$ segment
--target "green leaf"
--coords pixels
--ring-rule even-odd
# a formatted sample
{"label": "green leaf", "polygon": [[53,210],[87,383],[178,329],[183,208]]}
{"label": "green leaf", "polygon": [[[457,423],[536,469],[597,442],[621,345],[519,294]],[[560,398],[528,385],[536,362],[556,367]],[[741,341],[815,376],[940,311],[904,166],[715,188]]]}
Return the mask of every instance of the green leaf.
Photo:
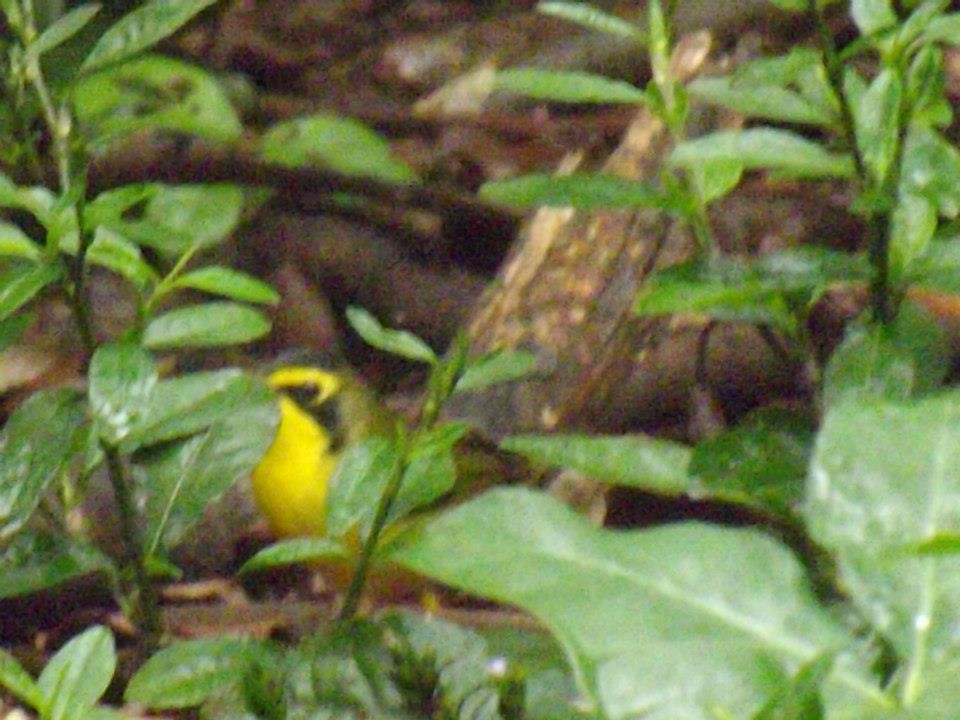
{"label": "green leaf", "polygon": [[267,659],[276,655],[273,645],[248,638],[219,638],[176,642],[154,654],[132,677],[123,695],[127,702],[137,703],[154,710],[186,708],[199,705],[211,695],[233,684],[242,682],[246,670],[260,659]]}
{"label": "green leaf", "polygon": [[46,286],[56,281],[61,277],[63,269],[59,263],[32,265],[18,265],[0,274],[0,320],[7,318],[27,303]]}
{"label": "green leaf", "polygon": [[638,26],[589,4],[580,2],[538,2],[537,11],[543,14],[561,18],[593,30],[616,36],[634,40],[641,45],[646,42],[646,35]]}
{"label": "green leaf", "polygon": [[910,54],[909,45],[922,36],[933,20],[942,15],[945,9],[951,4],[951,0],[923,0],[916,3],[916,6],[906,19],[900,22],[895,45]]}
{"label": "green leaf", "polygon": [[146,406],[139,415],[140,419],[121,445],[121,452],[129,454],[141,447],[152,445],[195,434],[208,428],[217,421],[243,411],[251,397],[259,397],[262,380],[251,375],[235,369],[195,373],[161,381],[157,386]]}
{"label": "green leaf", "polygon": [[4,426],[0,439],[0,539],[8,537],[25,524],[50,486],[57,480],[71,462],[77,458],[85,446],[89,427],[86,421],[84,403],[80,394],[74,390],[62,388],[39,391],[18,407]]}
{"label": "green leaf", "polygon": [[71,640],[61,648],[47,664],[37,681],[38,686],[45,699],[46,710],[42,715],[49,720],[83,720],[107,689],[116,668],[116,656],[113,634],[104,626],[93,626]]}
{"label": "green leaf", "polygon": [[908,132],[903,153],[901,194],[908,194],[924,197],[934,204],[939,214],[954,219],[960,212],[960,152],[940,134],[928,128],[913,125]]}
{"label": "green leaf", "polygon": [[530,376],[537,369],[537,360],[535,354],[522,350],[493,352],[469,361],[465,369],[458,379],[454,388],[454,392],[467,392],[479,390],[490,386],[509,382]]}
{"label": "green leaf", "polygon": [[942,42],[953,46],[960,45],[960,13],[949,13],[932,19],[924,29],[920,42],[923,44]]}
{"label": "green leaf", "polygon": [[928,45],[920,49],[908,68],[906,88],[906,107],[911,110],[906,122],[942,128],[949,127],[953,118],[952,108],[946,97],[946,77],[943,52],[938,46]]}
{"label": "green leaf", "polygon": [[823,720],[825,716],[821,694],[822,687],[828,676],[834,659],[829,655],[823,655],[805,664],[791,681],[785,684],[752,720]]}
{"label": "green leaf", "polygon": [[90,361],[88,395],[91,411],[97,422],[100,435],[109,445],[115,445],[125,438],[140,421],[142,412],[147,408],[159,380],[159,374],[151,355],[139,345],[128,343],[112,343],[99,347]]}
{"label": "green leaf", "polygon": [[517,68],[497,72],[495,82],[496,90],[514,93],[541,100],[570,103],[587,103],[644,104],[648,102],[648,97],[644,91],[624,81],[611,79],[604,76],[575,71],[562,71],[533,68]]}
{"label": "green leaf", "polygon": [[375,317],[365,310],[354,305],[346,309],[346,317],[351,326],[366,343],[383,351],[414,361],[435,365],[439,361],[434,351],[422,340],[409,332],[385,328]]}
{"label": "green leaf", "polygon": [[863,35],[870,35],[894,27],[899,22],[890,0],[852,0],[851,7],[851,13],[858,28]]}
{"label": "green leaf", "polygon": [[356,120],[328,114],[317,114],[273,125],[265,132],[261,140],[261,155],[264,160],[288,166],[299,166],[317,164],[346,175],[370,177],[398,184],[416,183],[418,178],[412,169],[393,155],[389,143],[366,125]]}
{"label": "green leaf", "polygon": [[817,144],[789,131],[761,127],[740,131],[722,131],[679,144],[672,152],[669,159],[673,164],[691,167],[708,160],[721,160],[741,163],[745,169],[767,169],[795,177],[803,178],[826,177],[853,178],[855,171],[852,158],[848,154],[840,155],[830,153]]}
{"label": "green leaf", "polygon": [[383,493],[389,480],[392,469],[399,460],[396,442],[380,436],[372,436],[348,447],[339,461],[329,484],[326,525],[328,534],[334,537],[341,537],[359,524],[369,525],[375,513],[377,502]]}
{"label": "green leaf", "polygon": [[708,204],[728,194],[740,181],[743,171],[743,165],[737,161],[721,160],[712,160],[696,164],[689,168],[690,177],[702,202]]}
{"label": "green leaf", "polygon": [[296,538],[276,543],[258,552],[243,564],[237,573],[242,574],[294,564],[321,562],[333,560],[347,560],[351,555],[343,544],[330,538],[310,537],[312,538]]}
{"label": "green leaf", "polygon": [[101,71],[76,81],[71,97],[77,120],[90,142],[95,145],[104,145],[141,130],[165,130],[193,135],[217,142],[231,142],[239,139],[242,129],[239,118],[224,89],[215,77],[201,68],[172,58],[148,55]]}
{"label": "green leaf", "polygon": [[762,408],[750,414],[735,426],[710,439],[700,442],[693,450],[689,471],[702,485],[702,490],[713,496],[743,503],[779,514],[793,511],[802,499],[806,474],[814,438],[814,429],[809,418],[780,408]]}
{"label": "green leaf", "polygon": [[891,219],[890,240],[890,271],[893,278],[900,278],[914,261],[925,254],[931,240],[936,232],[938,221],[936,208],[927,198],[911,194],[903,194],[899,198]]}
{"label": "green leaf", "polygon": [[126,15],[103,33],[79,68],[82,73],[88,73],[111,64],[118,63],[149,48],[175,32],[198,13],[213,4],[216,0],[150,0]]}
{"label": "green leaf", "polygon": [[185,274],[177,278],[174,287],[190,288],[244,302],[274,305],[280,301],[280,295],[267,284],[251,276],[227,267],[209,266]]}
{"label": "green leaf", "polygon": [[270,329],[270,322],[259,310],[231,302],[212,302],[201,305],[195,305],[179,308],[153,318],[145,329],[143,340],[145,346],[156,349],[180,347],[213,347],[250,342],[268,333]]}
{"label": "green leaf", "polygon": [[100,9],[100,5],[96,3],[88,3],[74,8],[58,18],[55,22],[46,28],[36,40],[29,45],[27,51],[27,63],[67,41],[88,24]]}
{"label": "green leaf", "polygon": [[896,399],[904,399],[937,390],[949,369],[949,346],[944,332],[922,307],[906,301],[890,326],[860,322],[849,325],[843,344],[833,353],[824,373],[823,401],[827,406],[832,405],[850,394]]}
{"label": "green leaf", "polygon": [[0,685],[33,708],[38,710],[43,708],[45,703],[42,695],[33,678],[11,654],[0,647]]}
{"label": "green leaf", "polygon": [[22,314],[11,316],[4,320],[0,321],[0,352],[1,352],[17,341],[36,319],[34,314],[30,313],[22,313]]}
{"label": "green leaf", "polygon": [[688,471],[691,457],[691,448],[673,442],[644,436],[520,435],[507,438],[499,444],[502,449],[518,453],[531,460],[551,467],[576,470],[594,479],[614,485],[637,487],[657,492],[678,493],[691,490],[691,477]]}
{"label": "green leaf", "polygon": [[86,227],[106,228],[133,242],[153,248],[172,258],[180,258],[185,252],[211,247],[224,241],[236,228],[240,222],[243,203],[243,191],[237,186],[224,184],[171,186],[155,183],[126,187],[102,193],[92,202],[85,212],[84,223]]}
{"label": "green leaf", "polygon": [[694,96],[712,103],[726,106],[743,115],[774,121],[830,127],[835,124],[836,118],[832,112],[810,101],[798,92],[779,85],[770,84],[764,85],[750,84],[735,77],[700,77],[689,84],[688,90]]}
{"label": "green leaf", "polygon": [[432,432],[418,436],[410,451],[400,488],[387,516],[389,522],[393,522],[417,509],[425,507],[447,494],[454,486],[456,479],[456,466],[452,450],[453,446],[468,430],[468,426],[459,423],[435,428]]}
{"label": "green leaf", "polygon": [[37,262],[41,256],[41,248],[17,226],[6,222],[0,222],[0,256],[9,257],[16,257]]}
{"label": "green leaf", "polygon": [[237,480],[248,475],[273,442],[279,418],[275,398],[263,382],[250,383],[241,408],[223,412],[207,429],[178,443],[167,444],[142,455],[134,465],[134,476],[139,487],[145,526],[143,534],[146,552],[151,555],[162,555],[174,547],[201,518],[205,509],[224,494]]}
{"label": "green leaf", "polygon": [[902,87],[898,74],[893,70],[888,68],[881,71],[873,80],[854,106],[854,110],[857,144],[862,157],[877,186],[883,186],[897,152],[900,135]]}
{"label": "green leaf", "polygon": [[947,533],[939,533],[927,539],[908,547],[907,552],[918,555],[951,555],[960,553],[960,533],[945,532]]}
{"label": "green leaf", "polygon": [[732,322],[766,323],[792,334],[795,330],[796,321],[781,290],[736,261],[726,261],[708,266],[696,260],[659,271],[650,276],[639,292],[634,308],[636,313],[646,315],[661,315],[679,313],[704,313],[715,319]]}
{"label": "green leaf", "polygon": [[[631,532],[601,530],[551,498],[522,489],[496,489],[438,518],[396,544],[390,559],[450,585],[527,610],[555,634],[565,649],[587,699],[599,704],[607,718],[650,717],[676,718],[745,717],[757,711],[783,680],[783,672],[853,643],[853,636],[818,604],[808,586],[803,569],[788,550],[756,530],[722,528],[699,523],[687,523]],[[893,704],[866,671],[845,657],[837,662],[825,688],[827,709],[859,707],[864,718]]]}
{"label": "green leaf", "polygon": [[51,221],[53,210],[57,201],[53,193],[45,187],[22,187],[15,184],[5,175],[0,172],[0,207],[5,207],[25,210],[33,215],[45,226]]}
{"label": "green leaf", "polygon": [[805,515],[812,538],[837,557],[840,579],[845,591],[875,630],[888,640],[903,663],[901,673],[907,699],[925,682],[924,675],[956,647],[955,629],[960,621],[960,570],[953,556],[912,556],[902,551],[905,546],[920,544],[943,533],[960,534],[960,476],[956,471],[960,458],[960,395],[955,391],[901,403],[879,398],[854,397],[831,406],[824,419],[811,466]]}
{"label": "green leaf", "polygon": [[120,235],[104,227],[98,227],[94,238],[88,249],[87,258],[89,262],[114,271],[142,291],[159,280],[157,273],[144,259],[139,248]]}
{"label": "green leaf", "polygon": [[628,208],[654,208],[670,212],[680,212],[685,206],[676,198],[669,197],[664,191],[649,184],[606,174],[579,174],[565,175],[535,174],[507,180],[486,182],[480,189],[479,197],[487,201],[522,207],[539,206],[571,206],[581,209]]}
{"label": "green leaf", "polygon": [[808,11],[808,0],[768,0],[778,8],[785,11],[799,13]]}
{"label": "green leaf", "polygon": [[9,544],[0,552],[0,599],[30,594],[49,589],[75,578],[94,573],[113,573],[113,563],[95,547],[44,533],[25,530],[17,534]]}

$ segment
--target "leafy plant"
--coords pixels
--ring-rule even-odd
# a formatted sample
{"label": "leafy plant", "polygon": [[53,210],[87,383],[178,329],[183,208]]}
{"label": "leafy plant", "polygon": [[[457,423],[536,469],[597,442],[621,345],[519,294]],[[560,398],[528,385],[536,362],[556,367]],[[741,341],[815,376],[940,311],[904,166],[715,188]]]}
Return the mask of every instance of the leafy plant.
{"label": "leafy plant", "polygon": [[0,649],[0,684],[33,709],[41,720],[81,720],[89,718],[119,718],[120,714],[97,704],[111,682],[117,662],[112,633],[102,626],[94,626],[68,641],[48,662],[39,678],[35,679],[6,651]]}

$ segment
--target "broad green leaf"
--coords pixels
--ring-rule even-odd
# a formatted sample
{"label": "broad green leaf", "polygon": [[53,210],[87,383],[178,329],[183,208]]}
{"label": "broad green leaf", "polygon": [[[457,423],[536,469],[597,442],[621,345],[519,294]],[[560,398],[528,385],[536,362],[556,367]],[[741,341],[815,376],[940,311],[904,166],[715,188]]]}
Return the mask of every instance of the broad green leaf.
{"label": "broad green leaf", "polygon": [[956,470],[960,461],[960,393],[950,392],[918,400],[901,402],[861,396],[837,403],[828,410],[817,441],[809,477],[805,516],[813,539],[836,556],[840,578],[845,591],[874,629],[889,641],[903,664],[899,674],[904,687],[904,696],[910,699],[925,682],[925,675],[957,648],[955,630],[960,622],[960,567],[953,556],[914,556],[903,552],[903,547],[921,543],[941,533],[960,533],[960,477]]}
{"label": "broad green leaf", "polygon": [[27,63],[67,41],[89,23],[89,22],[100,9],[99,3],[86,3],[71,10],[60,17],[43,31],[29,46],[27,52]]}
{"label": "broad green leaf", "polygon": [[902,87],[897,72],[889,68],[883,70],[875,77],[854,107],[857,144],[862,157],[877,186],[883,186],[896,155],[900,138]]}
{"label": "broad green leaf", "polygon": [[908,70],[906,86],[906,105],[910,110],[910,115],[907,119],[908,123],[926,124],[934,127],[945,128],[951,124],[953,117],[952,107],[946,97],[946,77],[943,52],[938,46],[928,45],[921,49],[913,59]]}
{"label": "broad green leaf", "polygon": [[579,174],[565,175],[535,174],[512,179],[484,183],[479,192],[479,197],[487,201],[522,207],[537,206],[571,206],[582,209],[627,208],[654,208],[678,213],[684,206],[678,199],[669,197],[664,191],[649,184],[606,174]]}
{"label": "broad green leaf", "polygon": [[79,80],[75,85],[71,96],[77,119],[87,138],[96,145],[117,141],[128,134],[144,130],[166,130],[194,135],[218,142],[230,142],[238,139],[242,129],[239,118],[224,89],[215,77],[201,68],[172,58],[148,55],[101,71]]}
{"label": "broad green leaf", "polygon": [[396,443],[385,437],[372,436],[348,447],[338,463],[330,482],[326,523],[327,531],[332,537],[341,537],[359,524],[369,526],[376,511],[376,506],[386,487],[392,471],[399,459]]}
{"label": "broad green leaf", "polygon": [[18,265],[0,274],[0,320],[7,318],[35,297],[43,288],[59,279],[62,274],[63,268],[59,263],[43,263],[34,265]]}
{"label": "broad green leaf", "polygon": [[15,696],[35,709],[41,709],[45,706],[44,699],[34,679],[12,655],[0,647],[0,685]]}
{"label": "broad green leaf", "polygon": [[48,489],[80,454],[85,446],[89,427],[86,421],[84,403],[81,395],[74,390],[62,388],[38,391],[14,411],[0,435],[0,539],[10,536],[25,524]]}
{"label": "broad green leaf", "polygon": [[593,30],[634,40],[639,44],[645,43],[647,37],[640,27],[617,16],[606,12],[592,5],[582,2],[538,2],[537,11],[543,14],[561,18]]}
{"label": "broad green leaf", "polygon": [[842,155],[832,154],[817,144],[789,131],[761,127],[739,131],[722,131],[679,144],[672,152],[669,159],[671,163],[689,167],[708,160],[722,160],[741,163],[745,169],[767,169],[788,175],[802,178],[826,177],[853,178],[855,171],[852,158],[846,154]]}
{"label": "broad green leaf", "polygon": [[960,13],[950,13],[932,19],[924,29],[921,39],[922,44],[942,42],[946,44],[955,46],[960,44]]}
{"label": "broad green leaf", "polygon": [[174,283],[175,287],[189,288],[226,297],[237,301],[275,305],[281,300],[279,294],[267,284],[251,276],[227,267],[209,266],[183,274]]}
{"label": "broad green leaf", "polygon": [[732,261],[707,267],[697,260],[656,272],[645,282],[638,295],[634,308],[635,312],[644,315],[657,315],[691,313],[702,313],[719,320],[734,322],[766,323],[791,334],[795,332],[796,320],[781,290],[752,272],[750,268]]}
{"label": "broad green leaf", "polygon": [[259,310],[231,302],[212,302],[207,304],[182,307],[153,318],[145,329],[143,340],[145,346],[156,349],[180,347],[213,347],[250,342],[268,333],[270,329],[270,322]]}
{"label": "broad green leaf", "polygon": [[691,449],[678,443],[640,435],[620,436],[559,435],[523,435],[508,437],[499,444],[502,449],[520,454],[532,461],[552,467],[576,470],[596,480],[614,485],[636,487],[657,492],[679,493],[691,490],[691,477],[688,471],[691,457]]}
{"label": "broad green leaf", "polygon": [[922,308],[910,302],[905,302],[891,326],[862,322],[850,324],[843,342],[832,355],[824,373],[823,401],[827,406],[832,405],[850,394],[903,400],[938,389],[949,369],[949,346],[944,332]]}
{"label": "broad green leaf", "polygon": [[469,361],[465,369],[457,381],[453,392],[465,392],[474,391],[498,384],[509,382],[530,376],[537,369],[537,360],[535,354],[521,350],[494,352]]}
{"label": "broad green leaf", "polygon": [[299,166],[317,164],[346,175],[370,177],[399,184],[415,183],[418,179],[413,170],[392,154],[389,143],[366,125],[354,119],[327,114],[318,114],[276,124],[266,131],[261,140],[261,155],[266,161],[288,166]]}
{"label": "broad green leaf", "polygon": [[31,594],[55,587],[69,580],[94,573],[111,573],[113,569],[112,561],[94,547],[47,534],[27,530],[19,532],[0,553],[0,599]]}
{"label": "broad green leaf", "polygon": [[[119,196],[108,196],[106,192],[97,198],[103,200],[96,217],[99,223],[134,242],[151,247],[173,258],[178,258],[190,250],[214,246],[225,240],[239,224],[243,205],[243,191],[237,186],[224,184],[171,186],[160,184],[149,184],[142,187],[144,195],[139,194],[140,187],[130,194],[121,192]],[[139,213],[132,212],[139,207]]]}
{"label": "broad green leaf", "polygon": [[805,478],[815,432],[810,419],[781,408],[762,408],[750,414],[734,427],[725,430],[717,436],[698,443],[692,454],[689,471],[702,485],[702,493],[751,505],[779,514],[794,510],[802,499]]}
{"label": "broad green leaf", "polygon": [[131,453],[138,448],[192,435],[206,429],[215,422],[244,410],[250,398],[259,396],[262,381],[253,376],[234,369],[195,373],[161,381],[156,387],[147,405],[140,414],[140,422],[130,432],[121,445],[121,452]]}
{"label": "broad green leaf", "polygon": [[4,174],[0,173],[0,207],[4,207],[25,210],[35,216],[45,226],[50,222],[52,213],[57,201],[53,193],[47,188],[38,186],[30,187],[18,186]]}
{"label": "broad green leaf", "polygon": [[643,104],[649,101],[644,91],[624,81],[611,79],[604,76],[576,71],[563,71],[534,68],[517,68],[497,71],[495,85],[497,90],[514,93],[541,100],[570,103],[588,103]]}
{"label": "broad green leaf", "polygon": [[139,247],[130,242],[120,235],[104,227],[98,227],[94,239],[88,248],[87,261],[117,273],[142,291],[151,285],[159,281],[159,277],[154,269],[144,260]]}
{"label": "broad green leaf", "polygon": [[690,177],[702,202],[708,204],[728,194],[740,181],[743,171],[743,165],[737,161],[721,160],[712,160],[695,164],[689,168]]}
{"label": "broad green leaf", "polygon": [[924,255],[936,231],[938,221],[936,208],[926,197],[910,194],[902,194],[899,199],[891,218],[890,241],[890,271],[893,278],[900,278],[915,260]]}
{"label": "broad green leaf", "polygon": [[[390,559],[450,585],[527,610],[555,634],[565,649],[583,691],[610,717],[692,718],[745,717],[758,710],[788,674],[818,656],[846,648],[854,637],[815,600],[799,563],[787,549],[755,530],[722,528],[699,523],[686,523],[633,532],[601,530],[551,498],[523,489],[496,489],[448,513],[410,534],[394,547]],[[863,707],[876,711],[891,704],[866,671],[845,658],[834,666],[824,695],[829,708]]]}
{"label": "broad green leaf", "polygon": [[0,222],[0,256],[20,258],[33,261],[39,260],[41,253],[41,248],[22,231],[18,226],[4,222]]}
{"label": "broad green leaf", "polygon": [[91,411],[97,423],[98,431],[108,444],[115,445],[125,438],[135,426],[141,422],[141,413],[147,408],[159,380],[159,374],[151,355],[139,345],[128,343],[111,343],[100,347],[94,354],[90,363],[88,386],[88,395]]}
{"label": "broad green leaf", "polygon": [[174,547],[202,516],[205,509],[224,494],[237,480],[248,475],[270,446],[275,436],[278,410],[274,396],[263,383],[251,384],[242,408],[225,414],[212,423],[206,430],[178,443],[164,445],[138,459],[134,466],[134,476],[138,481],[144,516],[144,542],[147,554],[162,555]]}
{"label": "broad green leaf", "polygon": [[93,626],[65,644],[48,662],[37,681],[38,687],[45,699],[46,710],[42,715],[49,720],[84,720],[88,712],[98,701],[106,690],[113,676],[117,662],[113,634],[104,626]]}
{"label": "broad green leaf", "polygon": [[960,152],[941,135],[931,129],[913,125],[908,132],[903,154],[900,193],[922,196],[933,203],[940,215],[954,219],[960,212]]}
{"label": "broad green leaf", "polygon": [[960,553],[960,533],[946,532],[948,533],[939,533],[921,542],[907,547],[906,551],[913,554],[920,555],[948,555]]}
{"label": "broad green leaf", "polygon": [[122,18],[102,34],[79,68],[82,73],[89,73],[104,66],[121,62],[147,49],[175,32],[198,13],[213,4],[216,0],[150,0]]}
{"label": "broad green leaf", "polygon": [[834,115],[820,106],[810,102],[798,92],[778,85],[751,85],[734,77],[703,77],[695,80],[688,86],[689,92],[694,96],[712,103],[724,105],[744,115],[774,121],[830,127],[834,125],[836,119]]}
{"label": "broad green leaf", "polygon": [[243,564],[238,573],[243,574],[292,564],[311,563],[335,560],[347,560],[351,555],[343,544],[330,538],[310,537],[312,538],[296,538],[276,543],[258,552]]}
{"label": "broad green leaf", "polygon": [[36,319],[34,314],[30,313],[20,313],[22,314],[12,316],[0,321],[0,353],[18,340],[26,330]]}
{"label": "broad green leaf", "polygon": [[409,463],[405,469],[400,488],[387,516],[388,522],[393,522],[415,510],[428,506],[451,491],[456,481],[456,466],[452,449],[453,444],[466,432],[466,426],[461,425],[457,428],[463,432],[446,435],[438,440],[437,435],[444,434],[446,428],[440,427],[431,435],[421,436],[411,449]]}
{"label": "broad green leaf", "polygon": [[185,708],[199,705],[211,695],[230,685],[242,682],[246,671],[260,659],[266,659],[276,655],[273,645],[248,638],[220,638],[176,642],[156,653],[138,669],[127,686],[124,697],[127,702],[136,703],[155,710]]}
{"label": "broad green leaf", "polygon": [[851,13],[858,28],[863,35],[868,35],[891,28],[899,22],[890,0],[851,0]]}
{"label": "broad green leaf", "polygon": [[346,310],[346,317],[351,326],[366,343],[380,350],[414,361],[435,365],[438,361],[437,354],[422,340],[409,332],[385,328],[373,315],[361,308],[352,306]]}

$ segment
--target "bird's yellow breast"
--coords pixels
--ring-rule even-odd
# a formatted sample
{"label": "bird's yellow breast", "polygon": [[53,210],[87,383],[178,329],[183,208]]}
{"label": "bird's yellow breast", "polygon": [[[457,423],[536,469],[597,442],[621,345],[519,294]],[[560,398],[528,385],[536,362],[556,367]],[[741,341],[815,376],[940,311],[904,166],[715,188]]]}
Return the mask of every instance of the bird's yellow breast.
{"label": "bird's yellow breast", "polygon": [[325,504],[329,481],[339,458],[337,454],[330,452],[331,439],[329,433],[293,401],[281,395],[279,399],[281,420],[274,442],[252,473],[253,492],[257,503],[275,534],[285,537],[308,536],[323,536],[325,529]]}

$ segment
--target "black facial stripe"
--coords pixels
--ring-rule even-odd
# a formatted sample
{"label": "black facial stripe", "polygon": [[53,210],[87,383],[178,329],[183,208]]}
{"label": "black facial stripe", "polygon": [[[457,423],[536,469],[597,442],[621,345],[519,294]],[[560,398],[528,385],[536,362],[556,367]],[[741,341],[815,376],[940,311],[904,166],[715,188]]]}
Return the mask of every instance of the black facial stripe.
{"label": "black facial stripe", "polygon": [[342,447],[345,441],[345,436],[339,412],[339,404],[334,398],[319,405],[308,405],[305,410],[329,433],[331,440],[330,452],[338,452]]}

